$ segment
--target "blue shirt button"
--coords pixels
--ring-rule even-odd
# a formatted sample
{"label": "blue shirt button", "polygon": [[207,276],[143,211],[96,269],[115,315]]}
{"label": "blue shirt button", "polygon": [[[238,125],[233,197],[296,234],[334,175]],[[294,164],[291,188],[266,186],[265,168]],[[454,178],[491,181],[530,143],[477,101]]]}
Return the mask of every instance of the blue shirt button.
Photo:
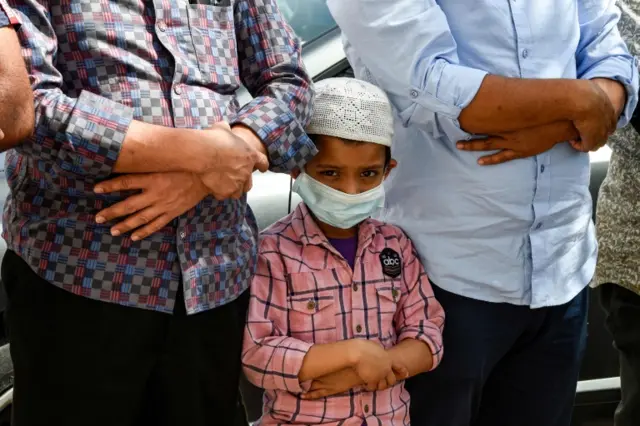
{"label": "blue shirt button", "polygon": [[543,165],[541,165],[540,170],[541,173],[544,173],[545,169],[545,166]]}
{"label": "blue shirt button", "polygon": [[410,92],[410,96],[413,98],[417,98],[419,94],[417,90],[411,90]]}
{"label": "blue shirt button", "polygon": [[537,224],[535,228],[537,230],[539,230],[542,226],[543,225],[541,222]]}
{"label": "blue shirt button", "polygon": [[522,57],[526,59],[528,57],[529,53],[530,52],[526,49],[525,48],[522,52]]}

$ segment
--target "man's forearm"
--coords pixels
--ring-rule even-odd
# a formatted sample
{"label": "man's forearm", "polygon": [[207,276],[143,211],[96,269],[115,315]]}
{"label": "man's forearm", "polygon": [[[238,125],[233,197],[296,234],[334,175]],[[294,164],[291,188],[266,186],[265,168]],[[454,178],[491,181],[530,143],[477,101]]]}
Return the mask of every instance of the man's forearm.
{"label": "man's forearm", "polygon": [[413,339],[407,339],[402,341],[395,346],[389,349],[388,352],[394,361],[406,368],[409,374],[408,377],[412,377],[423,372],[431,370],[433,363],[433,355],[427,344],[421,341]]}
{"label": "man's forearm", "polygon": [[0,142],[0,150],[10,149],[32,134],[34,127],[34,108],[33,95],[24,61],[21,54],[20,45],[15,31],[11,28],[1,28],[0,33],[0,127],[4,133],[4,137]]}
{"label": "man's forearm", "polygon": [[482,134],[501,134],[519,130],[548,124],[560,121],[573,121],[580,110],[580,100],[581,94],[585,93],[585,81],[566,79],[527,79],[509,78],[492,75],[487,75],[474,99],[460,114],[459,121],[462,128],[469,133]]}
{"label": "man's forearm", "polygon": [[627,101],[627,94],[623,85],[619,81],[603,78],[597,78],[592,80],[594,82],[599,85],[602,90],[606,93],[610,100],[618,117],[622,114]]}
{"label": "man's forearm", "polygon": [[141,173],[164,172],[194,172],[199,173],[204,172],[215,154],[214,147],[206,142],[200,130],[184,129],[179,129],[149,124],[135,120],[131,123],[114,168],[114,173]]}

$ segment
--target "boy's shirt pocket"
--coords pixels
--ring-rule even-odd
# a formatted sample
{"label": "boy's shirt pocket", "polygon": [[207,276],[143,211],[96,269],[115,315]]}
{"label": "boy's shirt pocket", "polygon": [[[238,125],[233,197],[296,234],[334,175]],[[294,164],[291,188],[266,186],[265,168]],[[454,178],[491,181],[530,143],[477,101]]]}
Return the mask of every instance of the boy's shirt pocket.
{"label": "boy's shirt pocket", "polygon": [[336,292],[338,284],[333,270],[318,271],[299,273],[289,275],[289,290],[287,298],[288,316],[288,328],[290,336],[306,342],[320,344],[338,341],[337,330],[337,319],[339,312],[336,302]]}
{"label": "boy's shirt pocket", "polygon": [[377,282],[372,288],[373,297],[375,297],[377,309],[371,309],[369,312],[369,324],[376,327],[371,331],[378,334],[378,338],[385,348],[389,348],[393,346],[397,343],[397,336],[394,319],[398,308],[398,304],[401,295],[400,282],[391,281]]}

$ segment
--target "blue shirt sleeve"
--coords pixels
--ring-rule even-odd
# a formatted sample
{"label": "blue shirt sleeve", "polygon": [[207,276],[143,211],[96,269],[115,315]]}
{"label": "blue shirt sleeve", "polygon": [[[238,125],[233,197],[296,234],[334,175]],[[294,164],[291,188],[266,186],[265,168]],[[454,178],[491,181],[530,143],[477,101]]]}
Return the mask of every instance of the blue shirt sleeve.
{"label": "blue shirt sleeve", "polygon": [[346,39],[345,48],[350,61],[361,61],[361,66],[366,69],[370,80],[386,91],[405,126],[416,125],[438,138],[444,137],[454,142],[472,137],[460,128],[458,121],[459,114],[475,97],[487,72],[460,65],[456,45],[444,13],[434,0],[347,0],[328,0],[327,5]]}
{"label": "blue shirt sleeve", "polygon": [[579,4],[580,40],[576,55],[578,79],[608,78],[615,80],[624,85],[627,93],[627,102],[618,123],[619,128],[629,123],[638,102],[638,70],[637,59],[631,56],[618,30],[617,24],[620,18],[620,10],[612,0],[580,0]]}

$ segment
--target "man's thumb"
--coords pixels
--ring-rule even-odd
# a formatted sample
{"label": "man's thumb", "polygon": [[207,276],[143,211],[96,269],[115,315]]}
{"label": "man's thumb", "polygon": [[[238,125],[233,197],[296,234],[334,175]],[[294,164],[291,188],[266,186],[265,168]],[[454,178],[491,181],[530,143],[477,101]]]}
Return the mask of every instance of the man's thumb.
{"label": "man's thumb", "polygon": [[4,139],[4,135],[5,136],[1,128],[0,131],[0,140]]}
{"label": "man's thumb", "polygon": [[255,165],[255,169],[259,170],[259,171],[264,173],[264,172],[268,171],[269,167],[269,161],[267,156],[261,153],[258,153],[257,156],[256,164]]}

